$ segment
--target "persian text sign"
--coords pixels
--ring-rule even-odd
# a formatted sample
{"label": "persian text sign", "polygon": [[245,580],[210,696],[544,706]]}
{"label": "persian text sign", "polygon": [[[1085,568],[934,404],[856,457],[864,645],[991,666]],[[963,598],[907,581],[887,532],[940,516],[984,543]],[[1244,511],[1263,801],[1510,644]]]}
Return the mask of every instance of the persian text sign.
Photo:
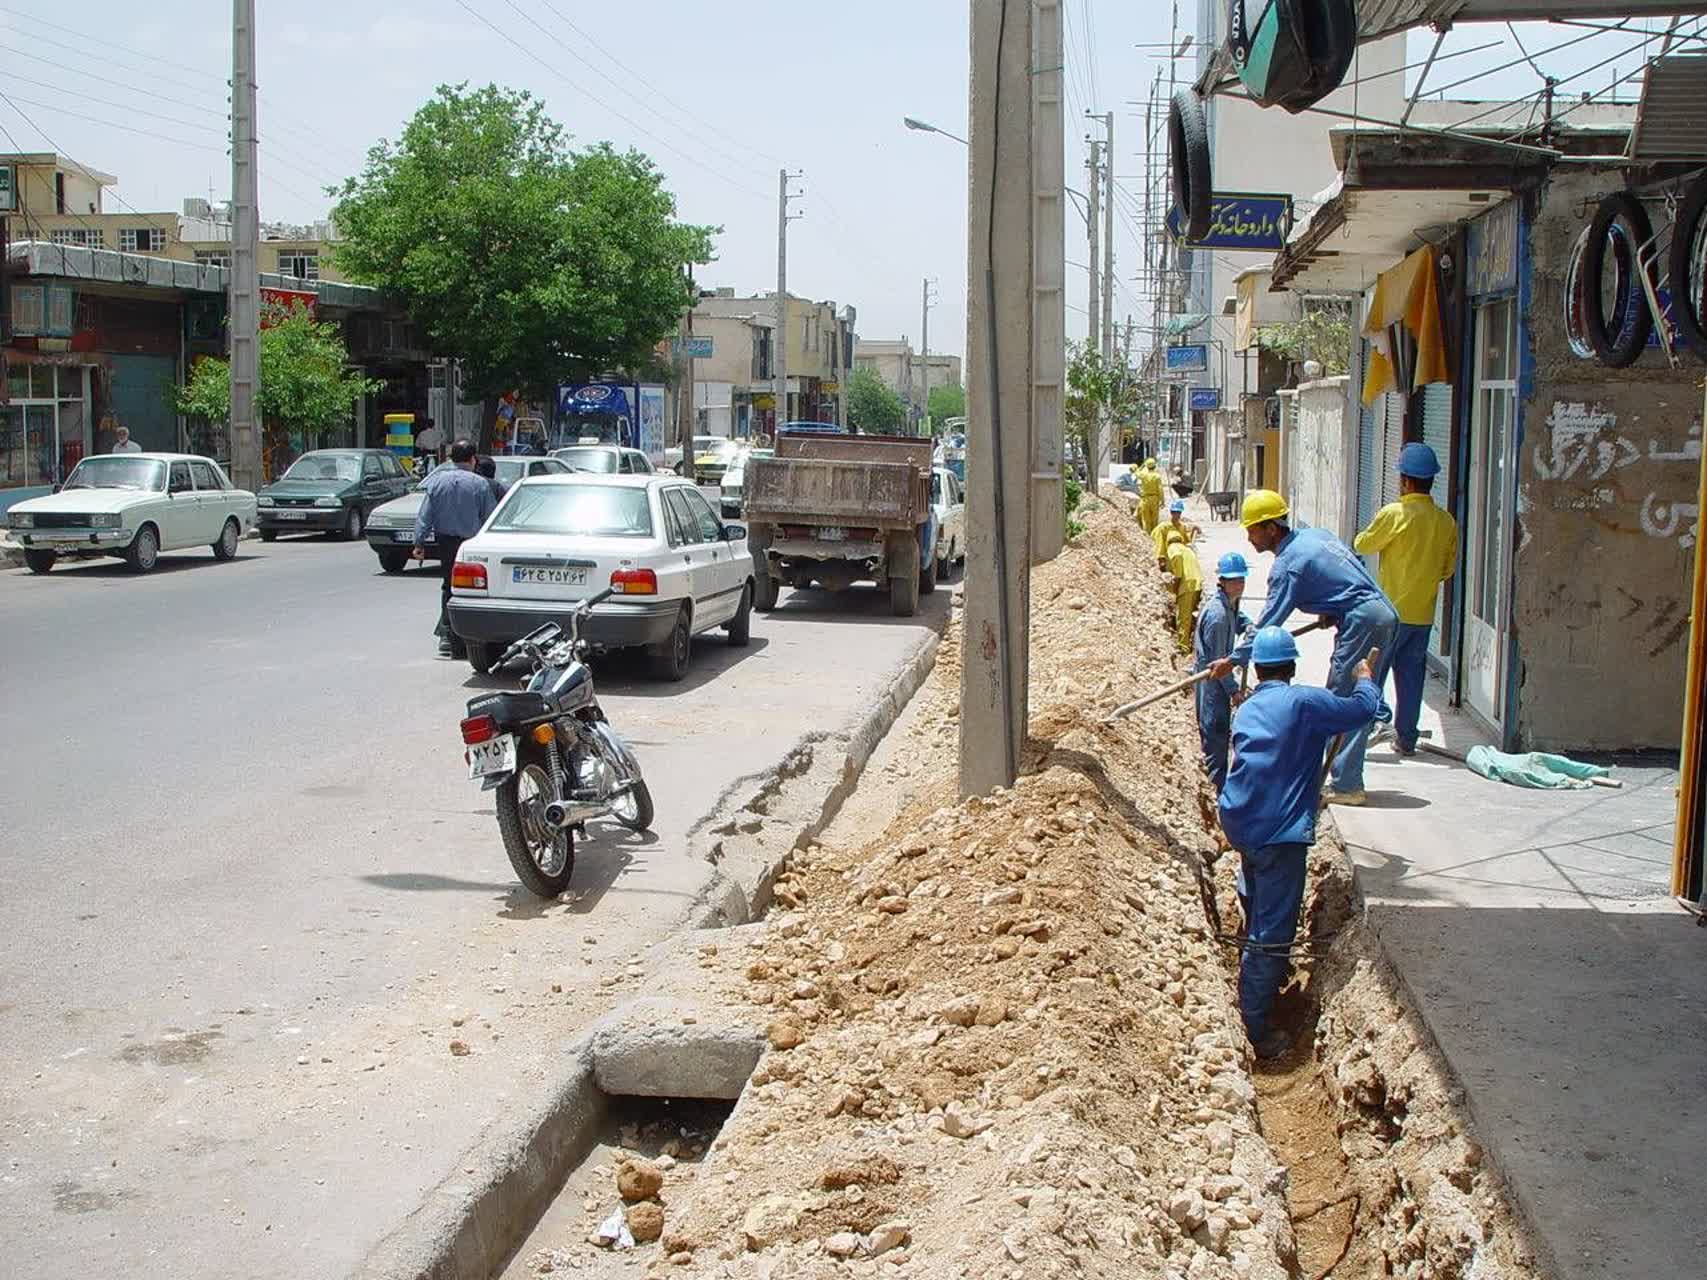
{"label": "persian text sign", "polygon": [[1166,347],[1166,369],[1168,373],[1205,372],[1208,366],[1208,346],[1204,344],[1185,344]]}
{"label": "persian text sign", "polygon": [[[1217,192],[1212,195],[1210,225],[1203,238],[1187,242],[1189,247],[1260,251],[1277,251],[1284,247],[1293,220],[1292,197],[1284,194]],[[1168,228],[1177,240],[1181,234],[1181,227],[1175,210],[1168,215]]]}
{"label": "persian text sign", "polygon": [[1221,390],[1217,387],[1194,387],[1189,389],[1189,399],[1188,403],[1190,411],[1212,411],[1221,409]]}

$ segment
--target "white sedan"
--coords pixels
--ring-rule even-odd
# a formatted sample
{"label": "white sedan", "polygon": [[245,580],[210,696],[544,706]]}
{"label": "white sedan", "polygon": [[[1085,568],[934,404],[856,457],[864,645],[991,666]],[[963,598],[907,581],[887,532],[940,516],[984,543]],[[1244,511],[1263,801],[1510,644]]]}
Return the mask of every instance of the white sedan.
{"label": "white sedan", "polygon": [[946,580],[953,566],[964,561],[966,537],[963,493],[960,483],[953,471],[944,466],[937,466],[932,470],[931,501],[937,524],[937,553],[939,577]]}
{"label": "white sedan", "polygon": [[17,503],[7,513],[11,536],[22,548],[28,568],[39,575],[50,571],[59,558],[67,556],[111,556],[123,558],[134,572],[153,570],[161,552],[206,545],[220,561],[233,559],[243,534],[256,524],[257,495],[234,487],[218,464],[206,457],[170,453],[133,453],[84,457],[58,492]]}
{"label": "white sedan", "polygon": [[734,646],[748,643],[754,585],[744,526],[722,522],[695,485],[667,473],[648,475],[576,475],[531,477],[514,485],[476,536],[463,543],[453,570],[449,620],[477,672],[489,670],[504,647],[548,621],[565,622],[571,605],[610,586],[618,595],[595,608],[582,633],[595,651],[642,646],[650,652],[654,673],[670,681],[683,679],[691,659],[691,636],[720,627]]}

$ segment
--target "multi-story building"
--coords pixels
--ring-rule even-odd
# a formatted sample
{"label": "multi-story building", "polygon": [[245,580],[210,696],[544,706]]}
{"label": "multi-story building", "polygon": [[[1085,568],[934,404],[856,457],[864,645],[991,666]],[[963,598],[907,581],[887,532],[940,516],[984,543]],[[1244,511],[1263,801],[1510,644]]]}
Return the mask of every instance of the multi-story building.
{"label": "multi-story building", "polygon": [[[775,392],[777,307],[775,294],[738,296],[731,287],[703,293],[690,321],[692,337],[711,340],[712,354],[692,361],[696,431],[739,437],[773,433],[778,420]],[[788,401],[780,421],[845,421],[845,385],[854,354],[854,307],[838,307],[834,301],[813,301],[790,294],[786,306]]]}
{"label": "multi-story building", "polygon": [[860,340],[854,352],[854,368],[871,370],[908,405],[910,418],[916,422],[928,413],[928,393],[931,388],[960,384],[962,363],[960,356],[944,354],[922,356],[913,349],[908,338],[904,334],[899,340]]}

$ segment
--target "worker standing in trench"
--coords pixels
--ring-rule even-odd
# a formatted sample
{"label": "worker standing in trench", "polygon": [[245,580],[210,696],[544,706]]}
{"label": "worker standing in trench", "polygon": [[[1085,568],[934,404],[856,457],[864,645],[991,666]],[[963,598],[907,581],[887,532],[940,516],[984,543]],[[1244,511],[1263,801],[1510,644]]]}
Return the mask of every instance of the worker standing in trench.
{"label": "worker standing in trench", "polygon": [[1258,682],[1242,704],[1232,726],[1233,761],[1218,801],[1219,822],[1230,844],[1240,853],[1246,898],[1247,930],[1239,977],[1240,1012],[1257,1058],[1273,1059],[1290,1047],[1291,1035],[1268,1024],[1273,1004],[1287,973],[1303,900],[1308,850],[1314,840],[1323,753],[1332,737],[1367,729],[1382,704],[1371,670],[1382,656],[1373,650],[1351,668],[1352,688],[1345,694],[1294,684],[1298,651],[1295,639],[1281,626],[1260,628],[1250,646]]}
{"label": "worker standing in trench", "polygon": [[1196,554],[1178,532],[1168,528],[1170,536],[1167,541],[1165,563],[1168,572],[1173,575],[1175,586],[1175,604],[1176,638],[1181,654],[1190,654],[1193,650],[1193,625],[1198,605],[1202,595],[1202,572]]}
{"label": "worker standing in trench", "polygon": [[1440,468],[1436,453],[1429,445],[1413,441],[1402,448],[1397,464],[1401,493],[1400,501],[1384,506],[1368,527],[1356,536],[1353,549],[1361,555],[1378,554],[1377,580],[1397,611],[1398,626],[1389,661],[1396,693],[1394,731],[1399,753],[1412,756],[1417,749],[1428,640],[1433,624],[1439,587],[1454,573],[1458,544],[1458,527],[1453,517],[1435,504],[1430,492]]}
{"label": "worker standing in trench", "polygon": [[[1237,552],[1226,552],[1217,563],[1218,591],[1203,607],[1197,621],[1193,638],[1194,672],[1199,672],[1232,653],[1236,642],[1250,627],[1250,621],[1239,609],[1249,567],[1244,556]],[[1231,673],[1197,684],[1195,692],[1201,750],[1211,782],[1218,796],[1227,778],[1233,696],[1238,686]]]}
{"label": "worker standing in trench", "polygon": [[1197,527],[1183,520],[1185,505],[1183,500],[1175,499],[1168,506],[1169,519],[1155,526],[1152,535],[1160,568],[1166,569],[1169,542],[1176,538],[1188,545],[1195,540],[1198,533]]}
{"label": "worker standing in trench", "polygon": [[[1267,600],[1257,629],[1281,626],[1296,609],[1332,620],[1337,632],[1327,687],[1337,694],[1349,694],[1357,682],[1355,670],[1372,649],[1380,654],[1372,672],[1378,691],[1384,683],[1399,623],[1394,607],[1351,549],[1327,531],[1314,528],[1292,530],[1287,523],[1288,505],[1277,492],[1253,489],[1242,506],[1242,524],[1255,551],[1275,553],[1267,584]],[[1328,803],[1359,806],[1365,802],[1364,763],[1369,729],[1367,725],[1349,734],[1333,763]],[[1220,679],[1251,660],[1251,644],[1241,641],[1231,656],[1211,666],[1215,678]],[[1378,719],[1388,719],[1391,713],[1378,700]]]}
{"label": "worker standing in trench", "polygon": [[1152,534],[1158,524],[1163,487],[1162,477],[1156,467],[1154,457],[1148,457],[1137,476],[1139,500],[1137,517],[1141,528],[1147,534]]}

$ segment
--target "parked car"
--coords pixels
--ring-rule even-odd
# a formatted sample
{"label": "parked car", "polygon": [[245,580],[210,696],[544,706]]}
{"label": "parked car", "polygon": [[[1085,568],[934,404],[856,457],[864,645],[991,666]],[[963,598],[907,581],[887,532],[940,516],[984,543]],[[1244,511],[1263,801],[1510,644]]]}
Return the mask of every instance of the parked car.
{"label": "parked car", "polygon": [[[367,523],[367,541],[378,557],[382,569],[388,573],[401,573],[409,561],[414,542],[414,530],[422,498],[418,483],[411,491],[373,511]],[[506,489],[526,476],[561,475],[570,474],[571,468],[556,458],[519,455],[495,457],[496,479]],[[442,557],[436,555],[435,540],[430,534],[423,544],[427,560],[439,561]]]}
{"label": "parked car", "polygon": [[313,450],[298,457],[279,479],[259,490],[257,497],[261,540],[271,542],[281,533],[306,532],[332,532],[347,542],[360,539],[371,511],[409,491],[413,481],[392,452],[379,449]]}
{"label": "parked car", "polygon": [[742,510],[746,467],[750,459],[774,456],[774,450],[766,448],[750,448],[743,451],[723,473],[720,486],[720,503],[722,515],[726,517],[740,517]]}
{"label": "parked car", "polygon": [[953,472],[944,465],[933,468],[931,487],[931,502],[937,528],[936,554],[939,577],[946,577],[955,564],[963,562],[965,557],[965,518],[963,497],[960,482]]}
{"label": "parked car", "polygon": [[87,457],[81,460],[58,492],[14,504],[7,514],[12,537],[22,546],[28,568],[38,574],[49,572],[60,557],[121,556],[134,572],[153,570],[161,552],[196,546],[210,546],[217,560],[232,560],[244,532],[256,522],[256,494],[235,488],[218,464],[203,456],[168,453],[136,453]]}
{"label": "parked car", "polygon": [[700,453],[714,449],[725,437],[710,435],[697,435],[691,438],[690,448],[685,452],[679,447],[666,448],[664,457],[666,466],[685,478],[691,478],[694,458]]}
{"label": "parked car", "polygon": [[577,445],[554,450],[551,455],[574,471],[604,474],[652,474],[654,469],[646,454],[640,450],[612,445]]}
{"label": "parked car", "polygon": [[470,664],[478,671],[488,671],[506,645],[549,621],[565,625],[576,603],[612,587],[618,595],[594,607],[580,634],[595,652],[640,646],[648,650],[656,675],[680,681],[689,667],[692,635],[722,627],[734,646],[748,643],[754,577],[743,526],[723,523],[694,485],[672,475],[577,475],[528,478],[513,488],[477,535],[463,544],[452,573],[451,628],[466,646]]}
{"label": "parked car", "polygon": [[697,437],[692,477],[697,484],[713,487],[719,486],[725,472],[741,454],[743,447],[739,441],[715,436],[709,444],[702,445]]}

